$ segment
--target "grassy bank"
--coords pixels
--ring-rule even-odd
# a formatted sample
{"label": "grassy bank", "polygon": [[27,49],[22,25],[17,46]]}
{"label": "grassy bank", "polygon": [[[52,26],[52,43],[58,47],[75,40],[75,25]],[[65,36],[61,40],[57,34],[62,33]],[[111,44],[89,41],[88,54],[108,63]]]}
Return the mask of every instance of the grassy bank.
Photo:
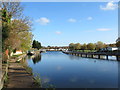
{"label": "grassy bank", "polygon": [[39,74],[34,75],[32,68],[28,66],[28,65],[23,62],[26,60],[22,59],[22,61],[17,62],[20,63],[25,69],[30,75],[31,73],[32,78],[33,76],[34,82],[35,87],[42,88],[42,86],[40,76]]}
{"label": "grassy bank", "polygon": [[[24,80],[23,83],[22,82],[18,82],[22,84],[23,84],[23,85],[19,86],[22,88],[23,86],[24,88],[24,83],[28,83],[31,82],[29,83],[34,82],[31,84],[33,88],[41,88],[42,87],[41,84],[40,76],[35,76],[34,78],[34,73],[32,72],[32,68],[31,68],[26,64],[25,63],[25,55],[23,54],[19,55],[14,55],[11,57],[9,58],[11,58],[8,62],[10,63],[8,64],[7,62],[7,64],[10,68],[9,67],[10,75],[9,72],[6,74],[4,81],[4,87],[2,88],[9,88],[11,85],[14,86],[13,88],[18,86],[16,85],[18,81]],[[20,73],[24,72],[27,76],[28,75],[29,77],[23,77],[24,76]],[[14,84],[12,80],[13,80],[16,79],[15,83]],[[32,80],[28,80],[28,78],[30,77],[31,79]],[[15,78],[16,76],[17,75],[20,77]],[[11,69],[13,69],[12,71],[11,73]],[[27,79],[28,81],[25,80]],[[28,88],[30,88],[29,86]],[[20,71],[21,70],[23,71]]]}

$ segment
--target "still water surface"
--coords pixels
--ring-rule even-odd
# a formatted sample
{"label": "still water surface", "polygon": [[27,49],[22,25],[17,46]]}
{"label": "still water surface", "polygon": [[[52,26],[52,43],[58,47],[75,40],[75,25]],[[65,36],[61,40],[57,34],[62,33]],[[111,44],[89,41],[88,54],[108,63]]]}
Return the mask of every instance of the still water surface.
{"label": "still water surface", "polygon": [[50,86],[50,84],[57,88],[117,88],[118,86],[118,64],[120,64],[120,62],[116,61],[106,60],[94,59],[86,58],[82,58],[78,56],[68,55],[63,53],[59,51],[49,51],[45,53],[40,53],[42,54],[38,56],[33,58],[27,58],[27,62],[30,67],[32,68],[34,73],[39,73],[42,81],[42,85],[43,87],[47,87],[48,83]]}

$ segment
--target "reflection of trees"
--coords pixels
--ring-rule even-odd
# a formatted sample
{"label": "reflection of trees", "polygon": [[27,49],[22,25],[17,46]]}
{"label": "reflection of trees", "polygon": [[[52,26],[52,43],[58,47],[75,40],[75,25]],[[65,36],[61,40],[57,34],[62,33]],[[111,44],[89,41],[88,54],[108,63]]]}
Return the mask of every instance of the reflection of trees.
{"label": "reflection of trees", "polygon": [[35,55],[32,59],[34,64],[35,64],[41,61],[41,56],[42,55],[39,54]]}
{"label": "reflection of trees", "polygon": [[30,55],[29,55],[27,55],[27,59],[29,59],[30,61],[31,57]]}

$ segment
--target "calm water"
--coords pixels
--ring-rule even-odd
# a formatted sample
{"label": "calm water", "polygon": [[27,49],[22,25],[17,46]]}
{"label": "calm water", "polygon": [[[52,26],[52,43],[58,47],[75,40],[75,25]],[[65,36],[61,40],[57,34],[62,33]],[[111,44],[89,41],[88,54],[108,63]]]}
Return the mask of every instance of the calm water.
{"label": "calm water", "polygon": [[29,57],[27,60],[28,65],[32,68],[34,73],[39,73],[41,78],[43,87],[46,87],[51,84],[55,87],[58,88],[117,88],[118,86],[118,66],[120,63],[120,62],[116,61],[104,60],[94,59],[86,58],[82,58],[78,56],[76,56],[68,55],[58,51],[48,51],[50,52],[43,53],[40,55],[36,57]]}

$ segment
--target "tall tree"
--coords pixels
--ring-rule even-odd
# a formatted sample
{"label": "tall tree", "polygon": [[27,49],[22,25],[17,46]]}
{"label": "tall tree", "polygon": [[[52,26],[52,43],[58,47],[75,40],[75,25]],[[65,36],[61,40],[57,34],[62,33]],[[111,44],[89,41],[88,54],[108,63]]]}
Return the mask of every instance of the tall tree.
{"label": "tall tree", "polygon": [[22,12],[22,7],[20,6],[20,2],[10,2],[10,0],[7,1],[9,2],[1,2],[1,6],[2,10],[1,8],[2,16],[2,38],[3,50],[5,50],[9,47],[5,45],[5,40],[8,38],[10,30],[11,24],[11,19],[17,17],[19,17]]}
{"label": "tall tree", "polygon": [[104,48],[104,43],[100,41],[99,40],[96,44],[96,49],[98,50],[102,48]]}
{"label": "tall tree", "polygon": [[2,9],[1,11],[2,13],[2,24],[3,26],[2,31],[2,35],[3,39],[2,37],[3,50],[6,51],[4,50],[9,49],[9,52],[12,51],[12,50],[17,48],[22,50],[24,51],[31,47],[32,33],[30,32],[31,30],[31,23],[29,18],[27,17],[25,17],[21,14],[23,14],[23,8],[20,4],[20,2],[10,2],[10,0],[7,2],[2,2],[2,7],[1,5]]}
{"label": "tall tree", "polygon": [[69,50],[74,50],[75,49],[74,44],[75,43],[70,43],[69,46]]}
{"label": "tall tree", "polygon": [[74,47],[76,50],[81,49],[81,47],[80,43],[76,43],[74,46]]}
{"label": "tall tree", "polygon": [[91,43],[89,43],[88,42],[87,47],[89,50],[94,50],[95,48],[95,44]]}
{"label": "tall tree", "polygon": [[87,46],[85,42],[81,47],[82,50],[86,50],[87,48]]}
{"label": "tall tree", "polygon": [[24,24],[26,23],[21,20],[12,20],[11,23],[11,28],[8,29],[10,29],[9,33],[9,37],[6,39],[5,44],[6,46],[12,49],[16,49],[14,48],[20,49],[24,51],[30,48],[32,38],[32,34],[33,33],[29,32],[30,28],[31,27],[26,24]]}
{"label": "tall tree", "polygon": [[40,42],[39,42],[35,40],[33,40],[32,47],[33,48],[41,49],[40,48],[42,47]]}

